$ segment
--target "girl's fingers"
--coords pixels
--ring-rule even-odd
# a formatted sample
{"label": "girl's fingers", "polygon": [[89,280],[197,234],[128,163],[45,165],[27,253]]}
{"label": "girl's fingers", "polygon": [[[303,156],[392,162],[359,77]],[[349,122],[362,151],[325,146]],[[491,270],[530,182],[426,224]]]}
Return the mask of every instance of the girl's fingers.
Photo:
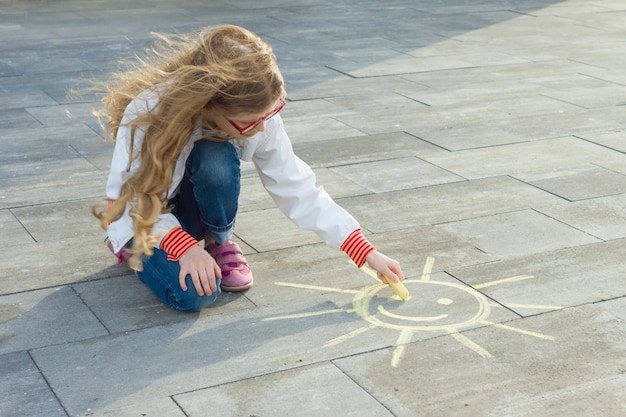
{"label": "girl's fingers", "polygon": [[213,265],[214,276],[221,279],[222,278],[222,274],[221,269],[218,264],[217,264],[214,260]]}
{"label": "girl's fingers", "polygon": [[395,275],[398,279],[399,281],[403,281],[405,278],[403,272],[398,264],[397,266],[393,265],[395,266],[391,266],[390,269]]}
{"label": "girl's fingers", "polygon": [[179,274],[179,282],[180,286],[183,291],[187,291],[186,278],[187,274],[181,269],[181,270]]}
{"label": "girl's fingers", "polygon": [[200,277],[199,277],[198,273],[193,273],[195,274],[191,274],[192,280],[193,283],[199,296],[203,296],[205,293],[203,288],[203,284]]}
{"label": "girl's fingers", "polygon": [[[221,278],[221,271],[219,267],[217,267],[217,271],[215,271],[215,269],[212,270],[214,279],[211,281],[212,287],[211,287],[213,292],[217,291],[218,290],[217,283],[217,279],[220,278]],[[219,277],[218,275],[219,272]]]}
{"label": "girl's fingers", "polygon": [[215,282],[215,279],[211,279],[210,276],[210,271],[205,271],[202,278],[202,286],[206,295],[210,295],[217,290]]}
{"label": "girl's fingers", "polygon": [[[387,278],[388,278],[389,281],[397,282],[401,282],[402,281],[400,278],[393,270],[389,269],[388,269],[386,273],[382,275]],[[388,283],[386,280],[385,283]]]}
{"label": "girl's fingers", "polygon": [[217,290],[217,286],[215,280],[216,272],[222,273],[218,270],[214,270],[215,267],[208,266],[204,269],[196,270],[188,270],[185,268],[181,267],[179,275],[179,283],[184,292],[188,290],[186,278],[189,276],[199,296],[205,295],[209,296]]}

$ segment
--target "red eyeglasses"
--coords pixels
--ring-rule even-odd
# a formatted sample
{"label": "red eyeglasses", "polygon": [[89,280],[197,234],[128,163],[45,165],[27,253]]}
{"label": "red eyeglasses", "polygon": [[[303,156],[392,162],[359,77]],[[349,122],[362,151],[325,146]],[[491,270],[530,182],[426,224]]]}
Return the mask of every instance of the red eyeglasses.
{"label": "red eyeglasses", "polygon": [[280,97],[278,105],[267,114],[258,119],[251,123],[243,127],[239,126],[238,124],[231,120],[227,118],[226,120],[242,135],[248,133],[258,126],[262,122],[267,120],[271,118],[277,114],[282,110],[286,103],[284,99]]}

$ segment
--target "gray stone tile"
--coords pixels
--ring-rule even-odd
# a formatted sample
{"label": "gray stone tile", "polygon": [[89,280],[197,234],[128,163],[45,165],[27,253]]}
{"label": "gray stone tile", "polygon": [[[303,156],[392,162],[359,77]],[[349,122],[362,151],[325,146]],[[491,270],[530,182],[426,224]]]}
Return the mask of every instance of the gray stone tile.
{"label": "gray stone tile", "polygon": [[[239,200],[239,213],[277,207],[262,185],[256,172],[251,175],[241,179],[241,190]],[[334,172],[328,168],[317,168],[315,171],[318,186],[322,186],[333,198],[339,198],[371,193],[367,189]]]}
{"label": "gray stone tile", "polygon": [[55,240],[12,246],[10,251],[0,251],[0,294],[7,294],[54,286],[58,286],[78,282],[118,276],[126,274],[126,266],[116,265],[116,259],[105,246],[103,242],[104,234],[96,238],[76,238]]}
{"label": "gray stone tile", "polygon": [[579,136],[590,141],[609,148],[616,150],[620,152],[626,153],[626,144],[623,139],[624,135],[624,130],[613,130],[615,131],[598,132],[594,132],[584,133]]}
{"label": "gray stone tile", "polygon": [[[595,163],[626,163],[626,154],[619,153],[574,137],[558,138],[526,142],[504,146],[428,155],[423,158],[427,161],[465,178],[481,178],[507,174],[531,179],[543,175],[549,176],[556,171],[574,171],[582,166]],[[474,162],[467,165],[468,159]]]}
{"label": "gray stone tile", "polygon": [[600,241],[596,238],[558,221],[532,210],[524,210],[515,212],[506,213],[442,224],[437,227],[457,236],[462,236],[469,240],[481,250],[500,259],[511,258],[533,254],[547,252],[568,247],[584,245]]}
{"label": "gray stone tile", "polygon": [[626,100],[624,96],[626,92],[626,87],[619,86],[605,81],[587,77],[584,79],[576,80],[572,82],[568,80],[561,82],[556,81],[545,85],[549,87],[551,91],[545,93],[547,96],[583,107],[588,108],[593,108],[615,106],[626,104]]}
{"label": "gray stone tile", "polygon": [[9,247],[16,244],[24,244],[33,242],[33,238],[10,210],[0,210],[0,233],[3,237],[0,241],[0,248],[8,250]]}
{"label": "gray stone tile", "polygon": [[518,175],[517,177],[522,180],[570,201],[575,201],[600,197],[626,193],[626,175],[621,174],[593,165],[582,165],[574,168],[547,172],[536,174],[531,173]]}
{"label": "gray stone tile", "polygon": [[170,398],[165,397],[161,398],[148,398],[140,403],[120,406],[113,405],[101,410],[96,410],[88,409],[80,416],[97,417],[135,417],[139,416],[144,417],[187,417],[177,404]]}
{"label": "gray stone tile", "polygon": [[626,320],[626,298],[622,297],[617,299],[605,301],[597,304],[605,311],[612,315],[616,316],[622,320]]}
{"label": "gray stone tile", "polygon": [[339,199],[339,203],[355,216],[366,229],[375,233],[462,220],[499,214],[519,210],[546,206],[563,202],[559,198],[509,177],[502,176],[415,189],[391,192],[382,194]]}
{"label": "gray stone tile", "polygon": [[626,175],[626,167],[618,161],[616,160],[609,160],[603,163],[599,163],[597,164],[603,168],[625,175]]}
{"label": "gray stone tile", "polygon": [[361,94],[376,96],[382,91],[393,92],[410,96],[409,93],[426,89],[425,85],[405,79],[405,76],[390,76],[354,79],[340,74],[335,73],[333,77],[329,77],[313,84],[295,83],[288,90],[288,97],[293,100],[308,100],[322,98],[328,98]]}
{"label": "gray stone tile", "polygon": [[[88,136],[72,142],[70,146],[99,171],[101,171],[104,175],[108,175],[108,170],[110,166],[114,147],[112,142],[102,137],[95,137]],[[92,125],[92,128],[100,135],[102,133],[99,126]]]}
{"label": "gray stone tile", "polygon": [[[254,271],[259,278],[254,288],[245,295],[258,306],[283,306],[283,313],[263,320],[294,321],[315,315],[322,317],[339,315],[350,322],[337,327],[334,332],[328,327],[329,333],[322,336],[324,340],[314,345],[319,347],[341,335],[349,333],[362,325],[359,319],[354,313],[352,302],[355,296],[361,289],[373,284],[372,279],[361,273],[341,256],[333,258],[318,247],[313,247],[304,252],[306,256],[303,261],[304,267],[295,270],[289,268],[290,260],[280,256],[277,252],[269,252],[266,257],[253,256]],[[317,312],[300,304],[315,303],[320,306],[326,306]],[[311,266],[314,260],[320,260],[320,264],[330,269],[326,271]],[[272,260],[272,253],[277,265],[288,265],[283,268],[271,268],[268,263]],[[352,344],[348,343],[345,347],[352,348]]]}
{"label": "gray stone tile", "polygon": [[45,106],[58,105],[58,103],[49,96],[39,89],[31,87],[12,89],[5,87],[6,82],[2,82],[2,78],[0,78],[0,90],[3,94],[3,99],[0,108],[4,111],[13,109],[14,115],[17,109],[21,111],[24,107],[39,106]]}
{"label": "gray stone tile", "polygon": [[[532,12],[532,16],[562,16],[570,14],[580,15],[581,14],[591,14],[601,12],[607,12],[606,8],[601,6],[576,2],[567,2],[563,3],[558,3],[551,5],[551,7],[544,9],[537,9]],[[607,20],[603,20],[603,24],[607,23]],[[609,10],[612,8],[608,5]]]}
{"label": "gray stone tile", "polygon": [[238,213],[236,223],[236,233],[240,238],[257,251],[261,252],[320,242],[320,238],[312,232],[300,229],[277,208],[271,208],[267,209]]}
{"label": "gray stone tile", "polygon": [[[506,130],[506,126],[513,123],[510,116],[505,115],[503,111],[497,108],[473,107],[461,106],[447,110],[444,116],[440,110],[429,110],[418,114],[411,118],[404,120],[403,130],[416,137],[450,151],[457,151],[498,146],[527,141],[530,135],[520,135]],[[491,120],[488,125],[476,124],[464,118],[477,119],[481,114]],[[367,124],[367,132],[372,133],[378,133],[378,127]]]}
{"label": "gray stone tile", "polygon": [[[241,311],[202,317],[195,322],[187,321],[92,340],[32,350],[32,356],[46,377],[48,382],[70,415],[79,415],[90,410],[105,410],[111,407],[120,408],[174,395],[329,360],[339,354],[350,354],[351,349],[357,350],[379,348],[385,345],[375,332],[360,336],[358,344],[345,344],[340,348],[335,346],[323,347],[319,340],[330,340],[354,328],[356,319],[353,315],[328,313],[337,307],[330,303],[320,303],[317,298],[310,302],[303,300],[286,308]],[[290,310],[304,315],[295,319],[290,316]],[[320,313],[325,317],[321,323],[317,317]]]}
{"label": "gray stone tile", "polygon": [[61,287],[0,296],[0,303],[2,314],[0,329],[2,336],[2,341],[0,345],[0,353],[5,353],[64,343],[91,338],[109,334],[96,318],[69,287]]}
{"label": "gray stone tile", "polygon": [[420,157],[433,154],[447,153],[441,149],[420,139],[402,132],[394,131],[383,134],[351,137],[310,143],[298,144],[294,145],[294,150],[298,156],[314,168],[344,165],[384,160],[405,157],[409,155]]}
{"label": "gray stone tile", "polygon": [[0,413],[4,416],[57,417],[66,417],[67,415],[26,351],[0,355],[0,369],[4,379],[0,384]]}
{"label": "gray stone tile", "polygon": [[[15,80],[13,84],[4,87],[13,95],[19,96],[19,92],[23,90],[30,91],[33,97],[29,99],[24,107],[35,107],[39,104],[52,106],[62,104],[71,104],[75,102],[97,100],[97,96],[93,94],[89,94],[84,97],[76,97],[71,93],[75,89],[85,88],[88,84],[87,80],[93,79],[93,73],[99,72],[99,69],[88,70],[67,68],[59,68],[59,71],[47,72],[46,71],[27,74]],[[58,50],[53,53],[62,54],[67,52]],[[18,97],[15,102],[20,103],[22,100]],[[87,64],[81,63],[82,68],[87,67]],[[40,59],[35,56],[34,60]]]}
{"label": "gray stone tile", "polygon": [[74,144],[95,140],[95,133],[90,129],[84,126],[68,125],[52,129],[37,124],[28,129],[8,129],[0,131],[0,139],[3,145],[3,152],[0,156],[3,166],[2,175],[6,176],[5,172],[18,169],[20,165],[25,165],[37,161],[63,160],[76,158],[81,155],[73,148]]}
{"label": "gray stone tile", "polygon": [[613,107],[597,108],[587,110],[571,111],[560,113],[552,113],[531,115],[522,117],[504,125],[505,131],[510,132],[524,138],[530,137],[539,139],[544,138],[552,138],[570,135],[575,135],[593,130],[600,131],[622,128],[625,120],[626,122],[626,112],[623,106],[611,106]]}
{"label": "gray stone tile", "polygon": [[233,240],[235,240],[238,244],[242,250],[243,254],[247,256],[247,255],[255,253],[257,253],[257,251],[246,243],[246,242],[242,241],[240,237],[235,232],[234,236],[235,236]]}
{"label": "gray stone tile", "polygon": [[[435,72],[427,77],[407,76],[403,77],[430,87],[418,89],[404,93],[409,97],[432,106],[445,107],[457,105],[478,106],[482,108],[488,106],[496,107],[506,104],[508,110],[521,114],[520,112],[538,112],[547,109],[547,106],[556,107],[554,100],[541,99],[540,94],[545,93],[550,90],[542,86],[524,80],[514,83],[509,80],[475,78],[454,80],[455,88],[450,88],[450,81],[446,73]],[[530,102],[534,105],[542,104],[542,110],[529,106]],[[518,102],[517,109],[512,104],[513,100]]]}
{"label": "gray stone tile", "polygon": [[124,276],[76,284],[72,286],[84,302],[107,330],[112,333],[120,333],[177,322],[192,321],[200,316],[204,317],[214,314],[225,314],[229,311],[235,311],[253,307],[250,301],[239,293],[222,293],[216,302],[208,309],[204,310],[200,313],[185,313],[172,310],[157,299],[143,283],[128,268],[128,274]]}
{"label": "gray stone tile", "polygon": [[[494,412],[523,414],[531,415],[540,413],[548,417],[554,417],[566,414],[581,413],[588,415],[600,414],[606,416],[619,416],[626,412],[626,403],[622,399],[622,393],[626,387],[626,378],[620,375],[615,375],[597,380],[584,382],[574,386],[570,386],[547,393],[536,394],[532,396],[526,396],[522,399],[503,401],[496,407]],[[597,400],[602,398],[606,401]]]}
{"label": "gray stone tile", "polygon": [[5,109],[0,116],[0,129],[30,128],[34,125],[40,125],[37,121],[23,109]]}
{"label": "gray stone tile", "polygon": [[589,65],[589,68],[585,72],[586,75],[592,76],[597,78],[603,80],[611,82],[618,84],[623,84],[626,79],[626,77],[621,71],[613,69],[613,65],[609,65],[605,68],[596,66]]}
{"label": "gray stone tile", "polygon": [[[589,82],[590,79],[601,78],[593,75],[599,68],[595,65],[582,62],[568,62],[567,58],[559,57],[555,59],[543,60],[536,62],[528,62],[516,65],[509,65],[496,68],[490,68],[484,67],[476,71],[484,73],[493,79],[515,81],[516,77],[542,86],[549,87],[561,83],[569,82],[571,86],[580,83]],[[530,53],[530,48],[524,50]]]}
{"label": "gray stone tile", "polygon": [[315,142],[321,140],[343,138],[362,134],[361,131],[354,127],[338,121],[331,117],[325,117],[321,116],[313,119],[309,117],[293,117],[286,121],[286,129],[293,144],[308,142]]}
{"label": "gray stone tile", "polygon": [[15,65],[16,70],[23,74],[55,73],[90,69],[90,67],[85,63],[78,59],[70,57],[65,57],[65,59],[61,60],[54,56],[48,56],[37,54],[37,56],[30,57],[16,58],[12,60],[12,64]]}
{"label": "gray stone tile", "polygon": [[[492,48],[485,49],[483,44],[490,35],[503,36],[498,33],[500,26],[495,24],[494,26],[485,27],[480,30],[473,33],[464,33],[453,39],[440,39],[439,42],[429,42],[416,48],[404,49],[407,54],[418,57],[447,56],[462,56],[467,62],[475,64],[477,68],[483,68],[492,67],[495,72],[501,67],[508,65],[530,63],[530,61],[506,50],[507,46],[511,48],[511,44],[500,43],[495,39],[491,42]],[[538,56],[537,61],[542,61],[539,57],[542,51],[537,51]],[[514,38],[517,34],[511,33],[509,37]]]}
{"label": "gray stone tile", "polygon": [[564,249],[505,260],[495,263],[448,270],[451,275],[486,294],[493,299],[522,315],[526,316],[563,307],[578,306],[623,296],[625,268],[619,260],[625,243],[623,239]]}
{"label": "gray stone tile", "polygon": [[557,220],[604,240],[618,239],[626,237],[626,195],[620,194],[614,196],[592,199],[566,204],[543,207],[539,211]]}
{"label": "gray stone tile", "polygon": [[537,115],[553,114],[556,118],[562,113],[574,112],[580,110],[581,107],[575,104],[565,103],[557,99],[540,95],[522,93],[518,95],[514,94],[509,95],[504,99],[500,98],[474,104],[474,108],[478,110],[482,110],[486,113],[497,111],[502,112],[513,117],[527,117]]}
{"label": "gray stone tile", "polygon": [[[290,102],[281,113],[285,124],[285,128],[294,144],[305,142],[319,141],[327,139],[333,139],[360,135],[362,132],[335,119],[337,115],[351,112],[341,106],[319,99],[300,101]],[[317,114],[315,118],[310,117],[311,114]]]}
{"label": "gray stone tile", "polygon": [[[362,275],[356,268],[349,263],[349,258],[337,250],[328,247],[322,243],[299,246],[278,251],[270,251],[251,255],[247,257],[255,277],[255,286],[245,294],[254,304],[259,306],[274,305],[287,300],[291,303],[303,298],[322,300],[327,291],[307,291],[297,287],[299,285],[314,285],[331,288],[346,288],[351,289],[369,283],[367,276]],[[295,284],[296,287],[280,285],[285,282]]]}
{"label": "gray stone tile", "polygon": [[333,414],[339,414],[343,416],[369,416],[373,417],[392,416],[393,414],[339,370],[331,363],[324,363],[288,371],[271,374],[221,386],[175,396],[176,400],[190,417],[205,416],[208,409],[219,409],[224,417],[276,415],[303,416],[317,416]]}
{"label": "gray stone tile", "polygon": [[44,126],[64,127],[70,125],[76,125],[75,129],[83,129],[85,124],[94,123],[93,126],[97,125],[95,116],[91,115],[91,110],[99,107],[98,103],[90,102],[85,103],[81,103],[61,105],[36,107],[26,108],[27,112]]}
{"label": "gray stone tile", "polygon": [[432,272],[439,272],[446,271],[453,267],[476,265],[492,262],[496,260],[493,256],[482,251],[462,237],[444,230],[435,226],[425,226],[421,227],[411,228],[384,233],[380,233],[368,235],[368,239],[380,250],[389,256],[401,262],[404,273],[407,278],[421,278],[428,257],[433,258]]}
{"label": "gray stone tile", "polygon": [[95,200],[103,196],[106,179],[106,173],[95,169],[91,163],[82,158],[77,158],[61,160],[37,161],[31,163],[4,165],[0,171],[0,175],[3,185],[0,196],[0,208],[6,208],[66,201],[75,199],[77,195],[81,198],[90,198]]}
{"label": "gray stone tile", "polygon": [[[339,104],[331,102],[322,98],[292,101],[293,99],[288,91],[288,99],[290,99],[280,114],[285,123],[285,127],[292,127],[292,125],[299,123],[295,120],[304,119],[306,123],[311,121],[309,115],[315,114],[316,118],[329,117],[335,116],[341,114],[351,113],[353,110],[347,109]],[[345,82],[340,84],[345,86]]]}
{"label": "gray stone tile", "polygon": [[[562,59],[557,59],[546,61],[525,62],[496,66],[480,66],[461,71],[449,70],[403,75],[402,78],[415,82],[447,95],[454,94],[455,90],[464,91],[472,91],[476,85],[492,86],[487,90],[475,91],[480,97],[491,96],[495,98],[501,98],[511,92],[531,91],[536,92],[544,91],[542,84],[560,81],[566,79],[579,80],[588,77],[579,74],[597,67],[576,62],[568,62]],[[446,43],[429,46],[412,52],[413,53],[434,54],[440,51],[450,54],[465,53],[465,47],[456,43]],[[500,88],[506,94],[496,94]],[[534,88],[532,84],[539,84]]]}
{"label": "gray stone tile", "polygon": [[[509,25],[511,20],[515,20],[520,18],[519,14],[509,10],[500,10],[493,7],[493,4],[484,4],[469,12],[470,19],[466,19],[462,4],[454,3],[451,6],[444,9],[446,13],[427,16],[422,22],[426,27],[437,33],[450,37],[461,38],[467,33],[472,34],[475,32],[487,32],[489,33],[496,32],[501,26],[497,24],[505,20]],[[524,7],[524,4],[517,7]]]}
{"label": "gray stone tile", "polygon": [[429,107],[425,104],[399,94],[386,92],[380,94],[374,101],[371,95],[347,96],[328,98],[329,101],[340,104],[346,108],[354,110],[351,114],[342,114],[335,117],[338,121],[358,129],[365,134],[376,134],[392,132],[407,131],[415,124],[415,120],[422,120],[422,115],[428,112]]}
{"label": "gray stone tile", "polygon": [[[504,110],[492,107],[487,115],[483,109],[464,106],[456,108],[447,110],[444,117],[440,110],[432,109],[420,112],[418,117],[405,120],[405,131],[416,136],[449,150],[460,150],[523,142],[530,140],[548,139],[597,130],[619,129],[626,114],[620,107],[562,112],[545,113],[513,117],[503,114]],[[380,133],[379,129],[385,125],[377,126],[366,120],[361,120],[363,130],[371,134]],[[474,119],[486,117],[490,120],[487,125],[475,124]]]}
{"label": "gray stone tile", "polygon": [[18,71],[16,69],[10,62],[6,63],[1,61],[0,66],[0,77],[13,77],[18,76],[20,75]]}
{"label": "gray stone tile", "polygon": [[375,193],[380,193],[455,182],[465,181],[465,179],[415,157],[410,157],[351,165],[347,165],[331,168],[335,172]]}
{"label": "gray stone tile", "polygon": [[277,207],[267,192],[263,187],[261,182],[255,171],[246,177],[242,172],[241,187],[239,201],[238,215],[250,211],[260,210]]}
{"label": "gray stone tile", "polygon": [[[308,95],[299,95],[298,91],[306,91],[310,88],[316,91],[315,86],[322,84],[334,79],[339,75],[342,75],[331,69],[326,67],[318,67],[308,61],[302,62],[298,61],[297,63],[291,63],[291,65],[282,65],[281,71],[285,79],[285,87],[288,94],[288,98],[297,99],[306,99]],[[325,94],[316,93],[313,98],[322,98],[327,97]],[[280,62],[285,62],[284,55]],[[313,71],[310,70],[313,66]],[[344,75],[347,79],[349,77]]]}
{"label": "gray stone tile", "polygon": [[408,55],[398,54],[398,56],[392,57],[381,62],[371,61],[366,66],[363,62],[349,63],[334,63],[330,66],[336,70],[354,77],[372,77],[407,74],[419,72],[435,71],[449,69],[459,69],[472,67],[475,66],[460,57],[446,56],[437,56],[425,58],[420,58]]}
{"label": "gray stone tile", "polygon": [[353,196],[367,194],[371,191],[357,183],[335,172],[334,168],[318,168],[314,170],[317,178],[317,184],[325,189],[332,198],[336,199]]}
{"label": "gray stone tile", "polygon": [[620,340],[624,330],[623,324],[597,306],[585,306],[507,323],[503,326],[489,326],[406,346],[406,356],[420,359],[408,361],[393,369],[389,365],[390,349],[337,359],[334,363],[395,415],[406,417],[418,414],[423,416],[532,415],[575,415],[584,409],[586,416],[599,414],[615,417],[622,415],[626,407],[621,393],[626,383],[625,378],[614,371],[625,365],[624,347]]}
{"label": "gray stone tile", "polygon": [[[96,200],[76,200],[57,203],[37,205],[11,209],[15,216],[36,242],[57,241],[62,239],[73,238],[93,239],[104,236],[106,232],[101,229],[97,219],[91,213],[91,206]],[[13,242],[14,246],[21,242]]]}

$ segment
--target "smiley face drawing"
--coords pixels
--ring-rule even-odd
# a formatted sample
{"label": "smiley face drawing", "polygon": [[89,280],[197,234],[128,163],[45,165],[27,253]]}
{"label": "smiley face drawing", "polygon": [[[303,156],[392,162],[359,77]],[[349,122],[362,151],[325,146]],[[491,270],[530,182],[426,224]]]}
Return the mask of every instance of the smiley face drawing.
{"label": "smiley face drawing", "polygon": [[[354,313],[363,319],[367,325],[326,342],[325,347],[339,344],[360,334],[378,328],[385,328],[399,331],[391,361],[391,367],[398,367],[405,353],[405,348],[415,332],[438,332],[449,335],[468,348],[485,358],[493,357],[488,351],[465,336],[461,331],[474,327],[487,325],[547,340],[553,340],[553,337],[489,321],[492,306],[497,305],[480,292],[481,288],[535,278],[529,275],[522,275],[476,285],[471,287],[454,282],[431,280],[431,273],[434,263],[434,258],[428,256],[421,279],[407,279],[403,283],[414,295],[402,303],[397,296],[389,297],[389,286],[379,282],[358,290],[352,290],[277,282],[276,285],[355,294],[352,302],[353,308],[349,311],[342,309],[306,314],[300,314],[270,318],[265,320],[274,320],[303,317],[315,314],[326,314],[338,312],[346,312]],[[559,309],[559,306],[550,306],[507,304],[509,306],[545,309]]]}

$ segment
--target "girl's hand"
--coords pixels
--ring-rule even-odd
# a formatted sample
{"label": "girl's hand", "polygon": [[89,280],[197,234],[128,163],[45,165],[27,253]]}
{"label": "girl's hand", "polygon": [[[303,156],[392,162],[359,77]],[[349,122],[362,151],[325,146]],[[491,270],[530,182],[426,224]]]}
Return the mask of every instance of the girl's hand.
{"label": "girl's hand", "polygon": [[195,246],[179,259],[180,268],[179,281],[181,288],[187,292],[186,276],[190,275],[195,288],[199,296],[207,295],[208,296],[217,291],[216,277],[221,279],[221,271],[215,260],[201,246]]}
{"label": "girl's hand", "polygon": [[378,279],[380,279],[383,283],[388,284],[386,277],[395,282],[400,282],[405,280],[404,275],[398,262],[375,250],[366,255],[366,261],[369,266],[377,272]]}

